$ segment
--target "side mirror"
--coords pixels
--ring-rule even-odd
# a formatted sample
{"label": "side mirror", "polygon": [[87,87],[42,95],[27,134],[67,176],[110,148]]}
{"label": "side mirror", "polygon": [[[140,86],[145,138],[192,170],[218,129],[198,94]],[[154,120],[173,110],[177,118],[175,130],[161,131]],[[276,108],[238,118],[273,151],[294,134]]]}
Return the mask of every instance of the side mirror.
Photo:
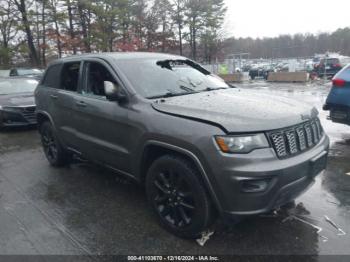
{"label": "side mirror", "polygon": [[104,81],[104,89],[106,97],[109,101],[116,101],[120,102],[126,100],[126,95],[122,89],[117,85],[109,81]]}

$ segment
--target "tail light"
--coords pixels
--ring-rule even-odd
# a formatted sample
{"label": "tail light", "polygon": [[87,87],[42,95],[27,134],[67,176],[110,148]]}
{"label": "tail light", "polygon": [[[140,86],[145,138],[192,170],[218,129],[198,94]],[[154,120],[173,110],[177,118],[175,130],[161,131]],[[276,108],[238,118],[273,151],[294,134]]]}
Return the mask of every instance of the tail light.
{"label": "tail light", "polygon": [[342,79],[333,79],[332,82],[333,82],[333,86],[336,87],[344,87],[346,83],[346,81]]}
{"label": "tail light", "polygon": [[338,67],[338,68],[343,66],[340,65],[342,64],[337,63],[339,64],[334,64],[334,67]]}

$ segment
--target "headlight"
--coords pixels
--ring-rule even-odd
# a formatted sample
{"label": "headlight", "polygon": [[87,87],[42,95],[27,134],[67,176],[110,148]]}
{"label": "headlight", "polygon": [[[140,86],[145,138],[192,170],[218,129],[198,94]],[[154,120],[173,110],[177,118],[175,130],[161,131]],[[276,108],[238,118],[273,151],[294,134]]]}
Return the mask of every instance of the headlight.
{"label": "headlight", "polygon": [[263,134],[256,134],[256,135],[234,136],[216,136],[215,139],[217,144],[223,153],[249,153],[255,149],[268,148],[270,147],[265,135]]}

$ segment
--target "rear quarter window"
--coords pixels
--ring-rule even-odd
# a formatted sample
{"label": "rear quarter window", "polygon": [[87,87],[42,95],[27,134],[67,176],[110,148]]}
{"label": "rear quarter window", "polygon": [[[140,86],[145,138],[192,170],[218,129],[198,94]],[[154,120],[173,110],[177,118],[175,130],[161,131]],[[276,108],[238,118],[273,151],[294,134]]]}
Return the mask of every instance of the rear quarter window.
{"label": "rear quarter window", "polygon": [[340,62],[340,60],[336,58],[331,58],[333,59],[328,59],[326,60],[328,65],[333,64],[339,64]]}
{"label": "rear quarter window", "polygon": [[46,87],[55,88],[60,88],[60,77],[62,66],[62,64],[57,64],[51,66],[46,70],[45,75],[42,82],[42,85]]}

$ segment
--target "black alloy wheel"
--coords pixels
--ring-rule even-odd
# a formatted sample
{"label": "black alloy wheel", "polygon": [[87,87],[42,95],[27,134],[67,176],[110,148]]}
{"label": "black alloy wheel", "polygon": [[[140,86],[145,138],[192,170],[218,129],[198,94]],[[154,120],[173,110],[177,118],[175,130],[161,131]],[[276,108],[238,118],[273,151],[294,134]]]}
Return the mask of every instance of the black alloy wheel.
{"label": "black alloy wheel", "polygon": [[163,227],[170,232],[180,237],[187,238],[196,238],[214,222],[215,216],[215,211],[212,205],[210,197],[207,192],[204,184],[197,169],[187,160],[179,156],[166,155],[155,160],[148,171],[146,179],[146,190],[149,202],[158,220]]}
{"label": "black alloy wheel", "polygon": [[63,166],[69,163],[69,155],[63,148],[59,142],[56,135],[55,136],[54,130],[50,122],[44,122],[40,127],[41,140],[45,155],[47,159],[51,165],[56,167]]}

